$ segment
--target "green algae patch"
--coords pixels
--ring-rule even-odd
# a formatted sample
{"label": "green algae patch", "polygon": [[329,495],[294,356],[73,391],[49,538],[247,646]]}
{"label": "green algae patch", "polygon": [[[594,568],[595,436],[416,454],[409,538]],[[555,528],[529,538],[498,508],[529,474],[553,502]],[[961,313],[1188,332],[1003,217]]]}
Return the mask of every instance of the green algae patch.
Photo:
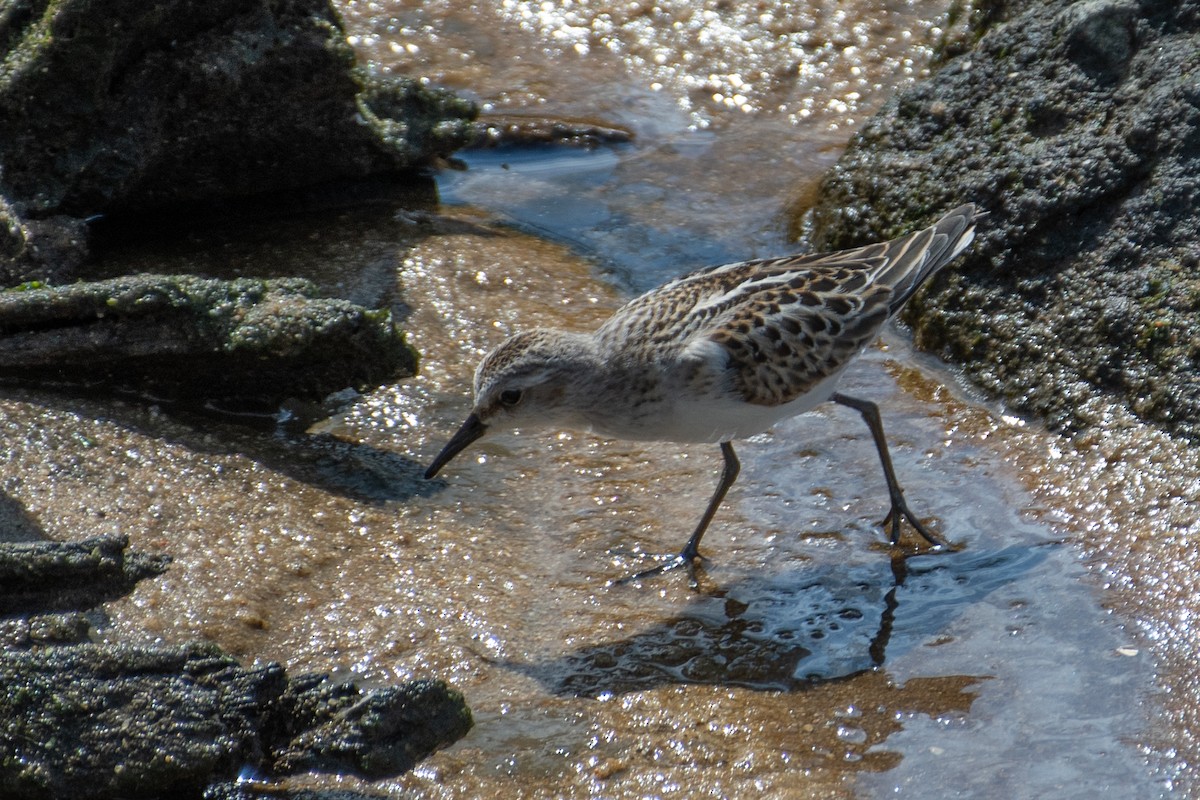
{"label": "green algae patch", "polygon": [[311,282],[296,278],[215,280],[196,277],[146,274],[56,287],[27,287],[0,293],[0,379],[63,386],[96,384],[184,400],[235,399],[271,407],[289,399],[316,400],[346,388],[362,389],[410,376],[416,371],[416,355],[388,312],[368,309],[340,299],[320,297]]}

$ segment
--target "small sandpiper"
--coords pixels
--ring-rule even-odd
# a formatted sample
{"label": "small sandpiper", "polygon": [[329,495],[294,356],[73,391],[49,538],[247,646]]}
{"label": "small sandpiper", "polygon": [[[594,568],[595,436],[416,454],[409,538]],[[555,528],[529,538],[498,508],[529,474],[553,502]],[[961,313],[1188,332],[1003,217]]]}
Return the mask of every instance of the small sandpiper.
{"label": "small sandpiper", "polygon": [[934,548],[945,546],[909,508],[894,473],[877,405],[836,391],[836,382],[854,357],[876,338],[882,327],[928,278],[963,252],[973,240],[975,223],[982,215],[972,203],[954,209],[928,228],[897,239],[837,252],[745,261],[703,269],[678,278],[625,304],[593,333],[536,329],[513,336],[485,356],[474,373],[474,409],[424,474],[432,479],[451,459],[493,427],[586,429],[607,437],[640,440],[719,443],[725,465],[702,518],[681,552],[670,561],[632,576],[631,581],[696,562],[700,541],[741,467],[730,442],[765,431],[780,420],[803,413],[828,400],[858,410],[872,434],[881,461],[892,506],[882,524],[891,528],[892,545],[898,544],[903,518]]}

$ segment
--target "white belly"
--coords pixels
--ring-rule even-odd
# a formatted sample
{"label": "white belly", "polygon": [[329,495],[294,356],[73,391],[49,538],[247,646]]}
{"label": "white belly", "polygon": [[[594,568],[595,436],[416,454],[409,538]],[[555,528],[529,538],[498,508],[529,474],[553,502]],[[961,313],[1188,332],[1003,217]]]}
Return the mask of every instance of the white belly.
{"label": "white belly", "polygon": [[625,439],[701,443],[727,441],[748,437],[765,431],[780,421],[805,412],[828,400],[834,392],[840,371],[816,384],[811,391],[785,404],[774,406],[757,405],[734,399],[727,395],[722,397],[681,395],[671,403],[662,405],[660,412],[644,417],[631,416],[619,419],[607,419],[601,424],[593,424],[592,429],[600,435]]}

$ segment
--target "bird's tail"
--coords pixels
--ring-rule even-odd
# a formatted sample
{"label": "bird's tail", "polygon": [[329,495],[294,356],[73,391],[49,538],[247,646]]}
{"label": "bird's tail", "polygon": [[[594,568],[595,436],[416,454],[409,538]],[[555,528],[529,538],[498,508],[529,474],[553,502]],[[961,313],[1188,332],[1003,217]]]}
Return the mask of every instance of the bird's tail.
{"label": "bird's tail", "polygon": [[878,268],[872,282],[892,286],[894,294],[889,304],[890,313],[895,313],[920,287],[931,276],[963,252],[973,242],[976,221],[985,215],[973,204],[965,204],[951,211],[928,228],[875,246],[880,248],[880,255],[885,263]]}

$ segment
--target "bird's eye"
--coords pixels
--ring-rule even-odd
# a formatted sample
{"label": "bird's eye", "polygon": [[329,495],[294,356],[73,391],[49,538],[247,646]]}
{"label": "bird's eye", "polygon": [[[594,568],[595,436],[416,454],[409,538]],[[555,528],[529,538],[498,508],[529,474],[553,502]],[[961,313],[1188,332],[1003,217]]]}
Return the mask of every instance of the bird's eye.
{"label": "bird's eye", "polygon": [[516,406],[522,400],[522,391],[517,389],[508,389],[503,391],[499,395],[499,400],[502,405],[510,408]]}

